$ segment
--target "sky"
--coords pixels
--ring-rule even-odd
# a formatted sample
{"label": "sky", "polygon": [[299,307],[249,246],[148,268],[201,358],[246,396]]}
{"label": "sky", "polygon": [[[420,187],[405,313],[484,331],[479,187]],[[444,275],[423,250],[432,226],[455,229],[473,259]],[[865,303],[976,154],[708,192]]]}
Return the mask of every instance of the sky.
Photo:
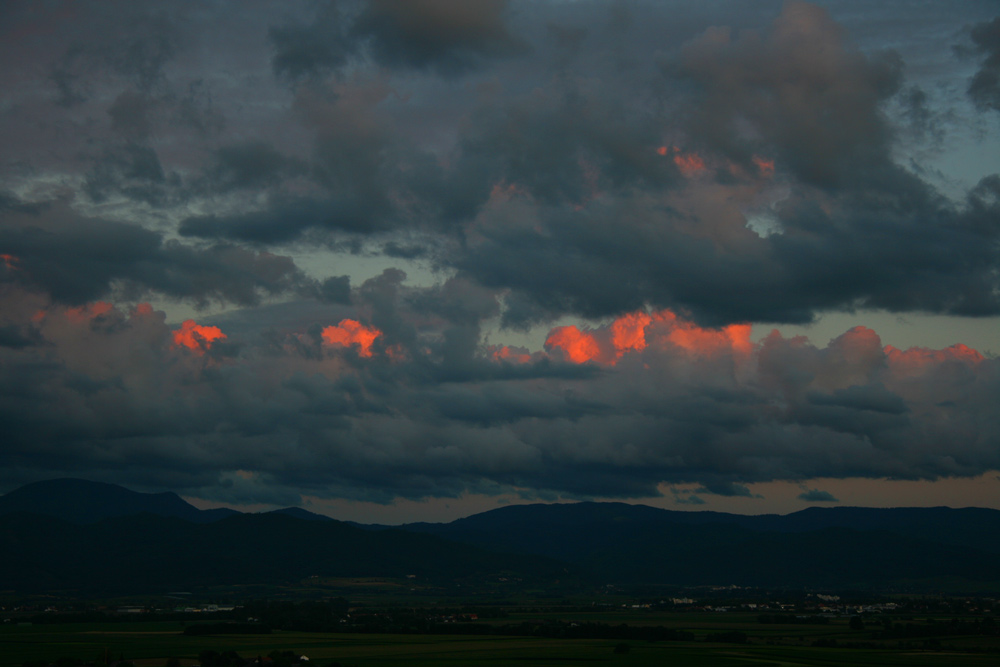
{"label": "sky", "polygon": [[361,522],[443,521],[513,503],[615,500],[679,509],[781,514],[813,506],[1000,506],[1000,12],[993,1],[966,2],[567,0],[339,0],[323,2],[8,2],[0,12],[0,493],[43,478],[80,477],[144,491],[173,490],[198,506],[261,510],[292,505]]}

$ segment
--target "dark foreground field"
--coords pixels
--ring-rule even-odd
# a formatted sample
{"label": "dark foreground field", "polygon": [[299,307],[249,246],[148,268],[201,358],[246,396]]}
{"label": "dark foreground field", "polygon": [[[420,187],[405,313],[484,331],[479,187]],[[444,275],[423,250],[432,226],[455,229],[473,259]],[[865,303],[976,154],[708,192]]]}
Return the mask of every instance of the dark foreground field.
{"label": "dark foreground field", "polygon": [[[68,666],[70,657],[92,662],[107,654],[112,661],[123,658],[139,667],[162,667],[173,657],[183,666],[198,664],[198,654],[205,650],[234,651],[246,659],[287,649],[310,657],[309,665],[324,667],[338,662],[341,666],[453,666],[525,667],[563,665],[842,665],[996,665],[1000,651],[1000,636],[939,636],[930,650],[923,641],[876,640],[874,634],[850,629],[849,619],[837,619],[825,625],[761,624],[754,614],[695,614],[667,613],[614,619],[632,625],[655,624],[693,633],[693,641],[621,641],[613,639],[560,639],[518,636],[319,633],[279,631],[263,635],[184,635],[185,624],[175,621],[128,623],[14,625],[0,626],[0,666],[49,663]],[[748,644],[708,641],[722,633],[744,633]],[[512,614],[505,622],[540,621],[551,614]]]}

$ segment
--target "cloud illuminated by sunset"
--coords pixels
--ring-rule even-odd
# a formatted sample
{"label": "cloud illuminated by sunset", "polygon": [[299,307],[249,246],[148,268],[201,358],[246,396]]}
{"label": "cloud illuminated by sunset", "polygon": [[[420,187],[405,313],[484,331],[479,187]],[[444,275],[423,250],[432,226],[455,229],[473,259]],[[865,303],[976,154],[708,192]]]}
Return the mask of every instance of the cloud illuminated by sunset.
{"label": "cloud illuminated by sunset", "polygon": [[919,347],[912,347],[906,350],[901,350],[891,345],[885,346],[884,352],[893,371],[901,375],[915,375],[942,364],[949,363],[960,363],[968,365],[975,365],[986,359],[981,353],[963,344],[956,344],[949,347],[938,350]]}
{"label": "cloud illuminated by sunset", "polygon": [[528,363],[531,361],[531,356],[526,349],[513,347],[505,345],[488,346],[487,351],[489,355],[493,360],[501,362]]}
{"label": "cloud illuminated by sunset", "polygon": [[768,160],[756,155],[753,158],[753,162],[756,166],[760,174],[765,177],[770,177],[774,175],[775,169],[775,165],[774,160]]}
{"label": "cloud illuminated by sunset", "polygon": [[174,346],[183,347],[199,352],[203,352],[209,349],[215,341],[228,338],[218,327],[198,325],[194,320],[188,319],[183,322],[180,329],[175,330],[173,334]]}
{"label": "cloud illuminated by sunset", "polygon": [[80,306],[66,309],[65,315],[68,320],[75,323],[83,323],[108,314],[115,308],[111,303],[100,301]]}
{"label": "cloud illuminated by sunset", "polygon": [[[698,174],[706,169],[704,161],[700,156],[695,153],[683,153],[677,152],[673,158],[674,163],[679,169],[683,175],[689,177]],[[679,150],[675,148],[675,151]]]}
{"label": "cloud illuminated by sunset", "polygon": [[612,342],[619,357],[629,350],[642,351],[646,346],[645,329],[652,322],[653,318],[645,312],[636,312],[621,316],[615,320],[611,327],[612,331]]}
{"label": "cloud illuminated by sunset", "polygon": [[575,326],[563,326],[552,329],[546,338],[545,345],[546,350],[560,350],[568,361],[580,364],[593,360],[599,356],[601,351],[595,336],[590,332],[582,330]]}
{"label": "cloud illuminated by sunset", "polygon": [[375,340],[383,334],[380,330],[372,326],[366,326],[353,319],[345,319],[335,326],[328,326],[322,330],[322,339],[325,344],[333,346],[357,346],[359,357],[372,357],[372,346]]}
{"label": "cloud illuminated by sunset", "polygon": [[665,145],[657,148],[656,153],[661,156],[667,156],[673,154],[672,160],[683,175],[687,177],[691,177],[706,170],[705,160],[695,152],[683,152],[679,147],[675,146],[669,147]]}
{"label": "cloud illuminated by sunset", "polygon": [[608,325],[594,329],[581,329],[575,326],[563,326],[551,329],[544,346],[550,353],[557,351],[568,360],[578,364],[590,361],[612,366],[624,355],[630,352],[641,352],[651,345],[662,350],[671,349],[683,351],[687,356],[700,357],[726,353],[744,357],[752,353],[753,345],[750,339],[752,325],[743,323],[733,324],[717,329],[701,327],[676,315],[672,310],[666,309],[653,313],[639,311],[622,315]]}
{"label": "cloud illuminated by sunset", "polygon": [[520,485],[526,498],[632,497],[683,481],[732,490],[773,478],[857,500],[819,479],[955,478],[1000,472],[1000,358],[1000,225],[1000,103],[972,85],[994,74],[996,3],[832,2],[707,3],[442,0],[198,4],[133,0],[120,12],[99,3],[7,3],[0,132],[6,150],[0,194],[0,386],[0,411],[7,419],[0,475],[11,483],[78,470],[112,482],[133,475],[152,488],[184,479],[221,499],[239,470],[256,471],[253,487],[282,498],[308,492],[348,499],[448,498]]}

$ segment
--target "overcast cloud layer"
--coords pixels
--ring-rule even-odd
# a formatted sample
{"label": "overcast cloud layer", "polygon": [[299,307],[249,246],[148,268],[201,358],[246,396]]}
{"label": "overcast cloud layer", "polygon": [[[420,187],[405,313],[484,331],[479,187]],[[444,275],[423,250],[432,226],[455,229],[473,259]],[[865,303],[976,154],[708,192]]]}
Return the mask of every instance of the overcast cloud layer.
{"label": "overcast cloud layer", "polygon": [[[684,2],[344,1],[320,3],[8,3],[0,13],[0,184],[0,486],[56,476],[77,476],[237,503],[297,504],[301,495],[382,502],[481,493],[535,498],[650,497],[681,484],[699,490],[678,503],[702,503],[705,496],[751,496],[747,484],[777,480],[974,477],[1000,469],[1000,360],[960,344],[963,319],[1000,316],[1000,177],[995,160],[948,169],[972,145],[994,146],[1000,111],[1000,18],[989,2],[927,8],[921,3]],[[750,334],[753,322],[805,324],[826,313],[858,310],[954,316],[955,347],[896,350],[862,325],[829,342]],[[551,331],[539,350],[507,346],[495,335],[541,327]],[[832,493],[803,486],[804,502],[837,502]],[[359,262],[381,267],[376,277],[357,276]]]}

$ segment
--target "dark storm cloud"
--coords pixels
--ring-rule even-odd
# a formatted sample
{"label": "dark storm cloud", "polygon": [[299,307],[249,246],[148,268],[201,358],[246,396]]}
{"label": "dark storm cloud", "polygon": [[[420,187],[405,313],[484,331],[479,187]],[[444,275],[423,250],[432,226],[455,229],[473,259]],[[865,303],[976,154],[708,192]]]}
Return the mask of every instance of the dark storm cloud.
{"label": "dark storm cloud", "polygon": [[[266,246],[316,242],[382,251],[387,257],[436,261],[493,290],[507,290],[504,324],[520,328],[566,315],[604,318],[645,306],[680,308],[708,325],[745,320],[808,322],[824,310],[862,307],[980,316],[998,313],[996,232],[969,226],[980,200],[956,205],[892,160],[897,131],[886,111],[890,100],[902,114],[909,137],[936,132],[922,89],[904,85],[898,55],[862,52],[823,9],[789,2],[770,21],[733,14],[745,27],[704,27],[710,16],[671,26],[639,61],[621,33],[639,41],[664,17],[653,5],[635,5],[615,29],[594,23],[606,20],[608,9],[583,3],[574,14],[551,5],[538,10],[546,28],[532,32],[523,7],[442,3],[395,5],[334,3],[286,24],[318,36],[375,17],[417,32],[433,24],[443,53],[449,49],[448,25],[474,25],[499,37],[518,28],[539,47],[478,69],[479,85],[462,90],[394,61],[389,70],[369,70],[360,59],[331,80],[322,73],[345,66],[341,57],[309,66],[310,44],[338,44],[271,30],[277,69],[302,83],[291,92],[294,121],[309,140],[295,147],[271,139],[230,142],[212,149],[208,163],[195,178],[165,164],[159,151],[138,140],[107,151],[93,162],[84,189],[98,203],[120,195],[161,208],[252,191],[260,196],[234,206],[189,208],[181,214],[180,235]],[[567,59],[560,30],[570,30],[591,49]],[[747,226],[763,215],[774,232],[763,237]],[[456,119],[447,126],[411,114]],[[279,56],[303,44],[302,57]],[[431,143],[421,134],[427,123],[437,139]],[[424,98],[430,85],[442,96]],[[427,22],[442,11],[450,18]]]}
{"label": "dark storm cloud", "polygon": [[265,295],[311,292],[316,289],[314,282],[305,277],[290,258],[250,251],[222,243],[202,249],[163,239],[161,234],[130,224],[83,217],[58,204],[41,213],[7,216],[0,228],[0,247],[17,258],[16,269],[5,271],[5,280],[43,291],[61,303],[78,304],[109,297],[117,289],[126,298],[141,298],[150,292],[176,298],[190,299],[199,306],[212,302],[254,305]]}
{"label": "dark storm cloud", "polygon": [[11,324],[12,325],[0,326],[0,347],[20,348],[39,344],[44,341],[38,334],[37,330],[32,327],[24,325],[20,326]]}
{"label": "dark storm cloud", "polygon": [[610,190],[660,188],[677,179],[677,169],[673,162],[655,153],[661,139],[663,118],[644,107],[643,100],[622,101],[607,84],[556,78],[543,90],[534,90],[523,97],[513,95],[498,106],[497,101],[487,96],[476,113],[476,122],[461,138],[463,161],[457,166],[460,171],[479,173],[492,185],[505,184],[515,190],[520,186],[542,203],[582,204]]}
{"label": "dark storm cloud", "polygon": [[[10,157],[0,167],[0,417],[5,427],[0,480],[70,474],[189,490],[217,499],[289,503],[300,493],[368,500],[505,492],[533,498],[642,497],[669,489],[679,504],[752,497],[753,482],[853,477],[913,479],[972,476],[1000,467],[995,406],[1000,397],[998,363],[965,348],[896,350],[862,327],[821,345],[773,334],[755,345],[747,327],[701,328],[753,321],[807,322],[828,311],[861,309],[977,316],[1000,314],[1000,178],[987,175],[963,197],[938,193],[916,154],[905,168],[898,157],[911,143],[929,140],[943,151],[958,113],[945,107],[933,79],[907,80],[910,61],[880,48],[885,30],[908,57],[918,51],[909,28],[946,32],[968,16],[981,66],[969,94],[989,109],[994,23],[966,6],[947,28],[913,10],[904,27],[835,1],[826,10],[802,3],[538,2],[381,1],[314,4],[176,5],[17,5],[0,22],[1,137]],[[503,345],[506,330],[582,316],[605,325],[555,330],[538,349]],[[199,307],[224,303],[242,308],[178,325],[140,299]],[[298,253],[337,269],[310,277],[292,259]],[[959,69],[960,61],[925,55],[921,68]],[[847,18],[863,38],[861,48],[835,18]],[[835,501],[803,486],[806,502]],[[361,259],[369,281],[352,273]]]}
{"label": "dark storm cloud", "polygon": [[894,52],[867,56],[850,44],[840,28],[822,8],[800,2],[788,2],[764,38],[755,32],[736,33],[728,28],[713,28],[684,45],[679,62],[671,64],[681,77],[689,79],[696,87],[696,103],[687,126],[695,141],[748,166],[754,153],[778,159],[806,183],[830,187],[864,176],[867,169],[882,169],[888,161],[890,128],[878,105],[894,93],[900,85],[902,64]]}
{"label": "dark storm cloud", "polygon": [[283,154],[270,144],[262,141],[249,141],[244,143],[222,146],[215,152],[214,163],[208,170],[210,191],[221,192],[240,189],[261,189],[278,184],[281,180],[301,174],[305,168],[301,163]]}
{"label": "dark storm cloud", "polygon": [[[480,323],[495,316],[499,305],[492,293],[459,278],[435,288],[408,287],[401,272],[390,271],[353,289],[352,305],[314,308],[302,301],[297,319],[286,307],[282,331],[248,311],[217,320],[226,338],[201,351],[176,345],[162,314],[139,307],[128,313],[106,306],[69,309],[53,306],[36,316],[31,294],[6,293],[9,321],[32,318],[40,344],[0,347],[7,368],[0,391],[0,410],[11,435],[2,460],[25,471],[51,471],[54,452],[63,466],[104,474],[117,470],[228,499],[226,487],[212,492],[210,482],[231,479],[259,501],[293,492],[379,501],[504,490],[569,498],[658,496],[661,484],[699,484],[699,494],[752,498],[747,483],[849,476],[919,479],[977,475],[999,465],[995,420],[984,419],[1000,396],[1000,366],[965,348],[902,351],[884,347],[875,332],[858,326],[822,347],[773,334],[754,347],[746,331],[714,332],[668,317],[646,332],[647,347],[625,353],[613,366],[567,364],[552,352],[509,356],[482,342]],[[350,320],[379,329],[367,357],[358,343],[330,342],[325,330]]]}
{"label": "dark storm cloud", "polygon": [[708,199],[719,191],[708,187],[696,200],[680,202],[687,207],[704,206],[719,225],[728,225],[731,242],[724,244],[688,233],[688,222],[681,211],[652,204],[610,204],[575,213],[539,211],[514,204],[502,205],[485,217],[478,236],[455,262],[460,269],[489,286],[514,288],[514,304],[526,300],[533,308],[513,310],[507,315],[514,325],[520,312],[541,319],[552,313],[578,313],[598,318],[649,304],[683,308],[709,324],[754,320],[804,322],[821,309],[863,306],[899,311],[917,310],[965,315],[992,315],[1000,312],[997,275],[997,229],[985,223],[1000,214],[996,200],[979,194],[989,192],[989,180],[975,190],[961,209],[939,198],[913,176],[897,170],[890,182],[894,189],[875,187],[844,195],[835,205],[833,216],[809,201],[786,201],[778,213],[785,231],[762,239],[743,226],[740,211]]}
{"label": "dark storm cloud", "polygon": [[991,21],[977,24],[972,28],[971,35],[975,51],[984,57],[978,70],[969,84],[968,93],[978,106],[984,110],[989,109],[1000,111],[1000,16]]}
{"label": "dark storm cloud", "polygon": [[[491,111],[473,137],[463,137],[467,173],[509,184],[509,200],[481,210],[473,239],[452,261],[460,270],[492,287],[513,287],[508,321],[512,326],[569,312],[599,318],[647,304],[682,308],[707,323],[753,320],[806,322],[819,310],[861,306],[970,315],[998,314],[996,233],[973,224],[982,207],[974,193],[964,206],[945,201],[929,184],[892,162],[893,132],[882,105],[900,86],[900,64],[893,54],[869,56],[855,49],[823,9],[790,2],[765,35],[714,28],[688,42],[664,71],[695,84],[680,108],[685,139],[670,141],[653,130],[676,119],[652,113],[631,117],[627,99],[607,89],[594,95],[605,104],[618,105],[614,113],[587,106],[587,97],[555,85],[526,104]],[[762,238],[747,228],[747,220],[762,213],[775,220],[778,232]],[[701,162],[680,180],[672,157],[697,154]]]}
{"label": "dark storm cloud", "polygon": [[[191,216],[182,221],[179,228],[181,235],[234,240],[263,244],[292,242],[312,230],[325,234],[324,239],[346,235],[362,238],[389,232],[411,225],[437,227],[436,221],[426,209],[437,206],[430,198],[447,187],[438,168],[398,130],[392,117],[382,108],[396,94],[382,77],[374,76],[326,86],[303,87],[295,93],[293,109],[311,137],[307,159],[285,155],[274,146],[260,142],[221,147],[202,187],[207,195],[239,188],[274,192],[263,206],[223,215]],[[291,180],[293,188],[280,187]]]}
{"label": "dark storm cloud", "polygon": [[404,3],[381,0],[369,0],[357,19],[353,30],[359,37],[369,39],[373,56],[377,62],[388,66],[424,68],[433,67],[447,73],[461,72],[477,65],[484,57],[509,55],[523,50],[526,46],[509,31],[504,20],[509,0],[483,0],[473,3],[456,0],[415,0]]}
{"label": "dark storm cloud", "polygon": [[155,150],[150,146],[133,143],[129,143],[117,149],[109,149],[97,160],[87,174],[82,189],[93,202],[103,202],[113,195],[122,195],[134,200],[153,205],[163,205],[171,193],[171,186],[179,186],[179,178],[174,174],[167,176]]}
{"label": "dark storm cloud", "polygon": [[315,5],[318,9],[315,17],[310,21],[271,26],[267,32],[274,49],[271,62],[275,74],[295,81],[320,75],[343,66],[353,54],[356,47],[347,34],[352,15],[356,10],[356,3],[338,2],[334,1]]}
{"label": "dark storm cloud", "polygon": [[[776,258],[785,270],[810,292],[816,303],[852,303],[895,311],[918,310],[966,315],[985,315],[998,313],[996,270],[998,258],[994,250],[996,231],[978,226],[979,208],[986,205],[994,216],[1000,211],[995,204],[976,202],[975,190],[964,207],[958,208],[940,198],[921,181],[900,169],[867,187],[843,197],[843,209],[830,217],[810,203],[801,208],[791,201],[782,211],[781,219],[788,232],[768,238]],[[840,275],[836,285],[825,282],[834,274]]]}
{"label": "dark storm cloud", "polygon": [[164,67],[176,54],[179,44],[179,29],[165,12],[146,11],[140,5],[126,7],[124,12],[113,17],[99,10],[85,19],[97,33],[80,33],[80,40],[69,46],[51,68],[50,77],[58,92],[58,103],[66,107],[86,102],[91,93],[89,81],[96,74],[111,73],[128,81],[144,94],[149,94],[164,83]]}
{"label": "dark storm cloud", "polygon": [[724,482],[720,483],[710,483],[695,492],[701,493],[718,495],[728,497],[753,497],[752,493],[746,486],[729,482]]}
{"label": "dark storm cloud", "polygon": [[348,275],[326,278],[319,286],[319,300],[328,303],[339,303],[346,304],[350,302],[350,279]]}
{"label": "dark storm cloud", "polygon": [[378,65],[395,68],[432,69],[447,74],[457,74],[479,66],[485,58],[510,55],[525,51],[526,45],[509,31],[505,22],[508,0],[481,0],[471,3],[458,0],[413,0],[404,3],[381,0],[365,0],[357,2],[328,2],[321,5],[312,19],[270,27],[268,34],[273,47],[272,66],[277,75],[296,81],[318,77],[338,70],[357,57],[368,56]]}
{"label": "dark storm cloud", "polygon": [[940,118],[929,106],[927,93],[918,86],[913,85],[906,88],[900,95],[900,100],[903,110],[903,116],[907,122],[905,130],[919,140],[930,140],[939,145],[944,137],[944,128]]}
{"label": "dark storm cloud", "polygon": [[441,285],[418,293],[409,299],[410,304],[418,311],[437,315],[448,321],[463,324],[475,325],[499,314],[499,306],[495,292],[461,279],[450,279]]}
{"label": "dark storm cloud", "polygon": [[807,502],[830,502],[835,503],[840,501],[829,492],[816,489],[810,489],[798,495],[797,498]]}
{"label": "dark storm cloud", "polygon": [[151,130],[152,101],[132,90],[126,90],[117,97],[107,112],[111,119],[112,128],[123,135],[141,138],[148,136]]}
{"label": "dark storm cloud", "polygon": [[268,209],[246,213],[223,216],[210,215],[187,218],[180,223],[178,230],[182,236],[238,240],[256,243],[281,243],[296,239],[307,229],[313,227],[331,227],[350,230],[368,229],[368,216],[364,209],[348,202],[320,202],[308,200],[274,201]]}
{"label": "dark storm cloud", "polygon": [[813,394],[808,397],[809,402],[815,405],[826,406],[835,406],[855,410],[864,410],[894,415],[902,414],[909,411],[901,397],[876,386],[863,387],[857,386],[852,386],[846,389],[839,390],[831,394]]}

